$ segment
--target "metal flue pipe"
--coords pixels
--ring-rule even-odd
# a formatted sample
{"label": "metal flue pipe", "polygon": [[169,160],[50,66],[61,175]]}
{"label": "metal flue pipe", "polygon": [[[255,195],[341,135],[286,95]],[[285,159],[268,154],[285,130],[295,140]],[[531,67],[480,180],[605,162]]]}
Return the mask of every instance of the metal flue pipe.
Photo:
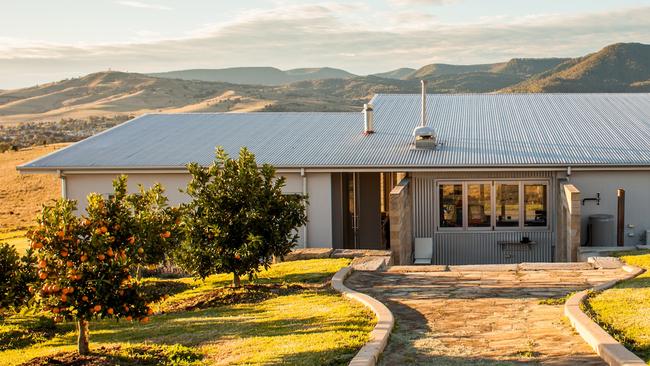
{"label": "metal flue pipe", "polygon": [[426,82],[425,80],[421,80],[421,122],[420,126],[425,128],[426,124]]}

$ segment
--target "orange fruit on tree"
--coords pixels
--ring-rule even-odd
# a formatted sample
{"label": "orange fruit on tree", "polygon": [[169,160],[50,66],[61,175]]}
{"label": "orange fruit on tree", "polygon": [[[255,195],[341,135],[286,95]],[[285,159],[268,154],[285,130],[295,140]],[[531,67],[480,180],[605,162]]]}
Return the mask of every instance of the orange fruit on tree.
{"label": "orange fruit on tree", "polygon": [[54,314],[58,314],[60,311],[61,310],[57,307],[56,307],[52,309],[52,311]]}
{"label": "orange fruit on tree", "polygon": [[105,259],[105,255],[104,254],[100,254],[96,257],[101,261],[103,261]]}
{"label": "orange fruit on tree", "polygon": [[39,242],[36,242],[32,243],[32,248],[35,249],[41,249],[43,246],[43,244]]}
{"label": "orange fruit on tree", "polygon": [[113,315],[114,313],[114,312],[113,308],[108,308],[107,311],[108,314]]}
{"label": "orange fruit on tree", "polygon": [[114,256],[114,252],[113,252],[112,248],[109,248],[106,252],[106,253],[109,257],[113,257]]}
{"label": "orange fruit on tree", "polygon": [[141,321],[143,324],[147,324],[149,321],[149,317],[145,317],[141,319]]}
{"label": "orange fruit on tree", "polygon": [[44,260],[40,260],[38,264],[38,267],[41,268],[45,268],[47,266],[47,262]]}
{"label": "orange fruit on tree", "polygon": [[47,272],[40,271],[39,273],[39,277],[41,280],[45,280],[48,276]]}
{"label": "orange fruit on tree", "polygon": [[98,228],[94,230],[95,234],[100,235],[102,234],[102,232],[100,228]]}
{"label": "orange fruit on tree", "polygon": [[91,223],[92,222],[88,219],[85,219],[83,222],[83,223],[85,226],[89,226]]}
{"label": "orange fruit on tree", "polygon": [[61,230],[57,232],[57,236],[62,239],[66,236],[65,235],[64,231]]}
{"label": "orange fruit on tree", "polygon": [[153,309],[149,308],[148,307],[147,313],[148,315],[152,315],[153,313]]}
{"label": "orange fruit on tree", "polygon": [[101,311],[101,307],[102,309],[101,305],[96,305],[93,307],[93,311],[96,312],[97,312]]}
{"label": "orange fruit on tree", "polygon": [[171,235],[172,234],[168,231],[166,231],[163,233],[163,237],[165,238],[169,238]]}
{"label": "orange fruit on tree", "polygon": [[60,288],[59,287],[59,286],[55,284],[51,286],[50,285],[49,290],[51,292],[58,292]]}
{"label": "orange fruit on tree", "polygon": [[127,322],[128,321],[132,321],[132,315],[131,317],[130,315],[126,317]]}
{"label": "orange fruit on tree", "polygon": [[74,292],[74,287],[70,286],[68,287],[66,287],[66,292],[70,294]]}
{"label": "orange fruit on tree", "polygon": [[103,234],[108,232],[108,230],[106,226],[102,226],[100,229],[101,233],[103,233]]}
{"label": "orange fruit on tree", "polygon": [[135,237],[134,236],[130,236],[128,239],[129,244],[134,244],[135,240]]}
{"label": "orange fruit on tree", "polygon": [[67,257],[69,254],[67,250],[64,249],[60,251],[60,255],[63,257]]}
{"label": "orange fruit on tree", "polygon": [[129,307],[125,304],[124,303],[123,308],[126,309],[124,310],[128,312],[129,311]]}
{"label": "orange fruit on tree", "polygon": [[81,262],[86,262],[88,260],[88,256],[84,254],[80,257]]}
{"label": "orange fruit on tree", "polygon": [[74,265],[72,261],[67,261],[66,263],[67,267],[72,267]]}
{"label": "orange fruit on tree", "polygon": [[62,302],[67,302],[68,300],[68,299],[66,294],[62,294],[60,298]]}
{"label": "orange fruit on tree", "polygon": [[144,253],[144,249],[142,248],[138,248],[137,252],[140,254],[143,254]]}
{"label": "orange fruit on tree", "polygon": [[87,302],[88,301],[88,297],[85,295],[82,296],[82,301]]}

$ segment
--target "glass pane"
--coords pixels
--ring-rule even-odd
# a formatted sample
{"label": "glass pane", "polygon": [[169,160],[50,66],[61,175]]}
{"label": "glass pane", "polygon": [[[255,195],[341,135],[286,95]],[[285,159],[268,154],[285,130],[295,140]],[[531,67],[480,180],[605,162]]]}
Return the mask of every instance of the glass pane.
{"label": "glass pane", "polygon": [[515,227],[519,226],[519,184],[497,183],[496,188],[496,226],[501,227]]}
{"label": "glass pane", "polygon": [[468,227],[491,227],[491,184],[485,183],[475,184],[471,183],[467,185],[468,193]]}
{"label": "glass pane", "polygon": [[439,186],[440,218],[440,227],[463,227],[463,215],[462,211],[463,207],[463,201],[462,203],[463,195],[462,184],[442,184]]}
{"label": "glass pane", "polygon": [[524,184],[525,214],[525,226],[529,226],[533,227],[538,226],[547,226],[547,186],[542,184]]}

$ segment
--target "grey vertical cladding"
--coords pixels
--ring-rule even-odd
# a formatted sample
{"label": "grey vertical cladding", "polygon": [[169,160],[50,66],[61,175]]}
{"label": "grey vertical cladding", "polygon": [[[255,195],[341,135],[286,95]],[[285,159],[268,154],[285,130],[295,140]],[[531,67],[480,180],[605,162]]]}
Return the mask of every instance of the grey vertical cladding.
{"label": "grey vertical cladding", "polygon": [[[483,264],[506,263],[537,262],[552,262],[552,243],[553,233],[549,231],[529,232],[503,232],[499,231],[487,232],[439,232],[435,233],[432,263],[437,264]],[[529,237],[531,241],[537,242],[528,249],[528,245],[516,245],[502,246],[498,244],[499,241],[516,242],[520,241],[523,236]]]}
{"label": "grey vertical cladding", "polygon": [[[551,183],[549,193],[551,195],[549,213],[555,212],[553,208],[555,191],[554,186],[554,173],[538,171],[531,172],[462,172],[450,173],[412,173],[413,191],[413,213],[414,233],[415,237],[433,237],[433,253],[432,264],[477,264],[535,262],[552,262],[552,250],[554,235],[555,220],[552,213],[549,217],[550,229],[543,231],[472,231],[438,232],[435,227],[436,220],[434,216],[436,200],[435,183],[436,179],[481,180],[504,179],[549,179]],[[501,247],[498,242],[518,242],[525,236],[536,243],[529,248],[527,245]]]}

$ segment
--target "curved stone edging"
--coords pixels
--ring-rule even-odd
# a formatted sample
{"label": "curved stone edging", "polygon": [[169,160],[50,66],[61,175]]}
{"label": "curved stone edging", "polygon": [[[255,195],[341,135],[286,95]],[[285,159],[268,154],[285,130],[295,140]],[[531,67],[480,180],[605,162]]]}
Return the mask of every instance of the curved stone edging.
{"label": "curved stone edging", "polygon": [[381,354],[386,346],[391,332],[394,326],[394,317],[390,310],[382,303],[375,299],[365,294],[352,290],[344,285],[344,281],[353,271],[353,267],[344,267],[337,272],[332,278],[331,283],[332,287],[343,295],[364,305],[373,311],[377,318],[377,323],[370,334],[370,339],[360,350],[351,361],[348,365],[355,366],[375,366]]}
{"label": "curved stone edging", "polygon": [[[572,295],[566,302],[564,308],[564,313],[569,319],[572,325],[580,335],[594,350],[604,361],[613,366],[632,366],[641,365],[646,366],[645,362],[618,342],[582,311],[580,306],[585,300],[590,290],[585,290]],[[622,279],[610,281],[594,287],[593,291],[602,291],[612,287],[622,281],[634,278],[646,270],[633,266],[626,265],[622,267],[628,274]]]}

